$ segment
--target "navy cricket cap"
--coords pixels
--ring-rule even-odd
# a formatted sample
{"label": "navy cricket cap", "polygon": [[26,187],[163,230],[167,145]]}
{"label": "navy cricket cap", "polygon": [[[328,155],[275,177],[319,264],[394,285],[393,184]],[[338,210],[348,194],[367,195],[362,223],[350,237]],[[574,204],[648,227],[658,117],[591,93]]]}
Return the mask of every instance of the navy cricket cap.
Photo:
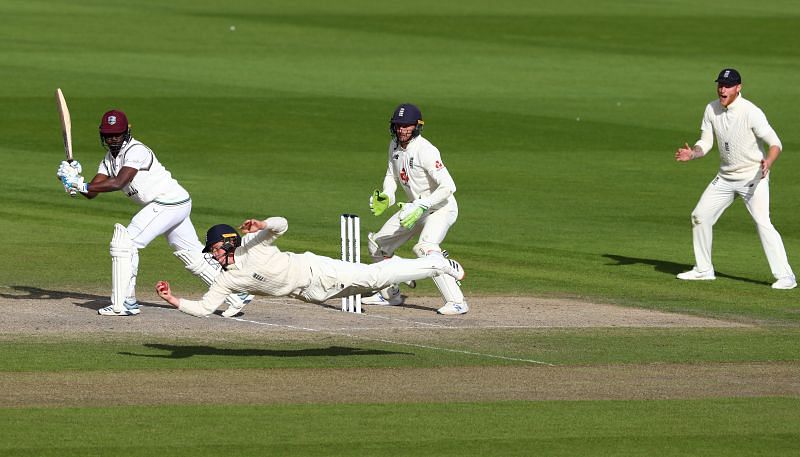
{"label": "navy cricket cap", "polygon": [[214,226],[213,226],[207,231],[205,247],[202,252],[206,253],[211,251],[211,246],[216,243],[222,241],[232,241],[235,247],[239,247],[241,238],[238,233],[232,226],[225,224],[219,224]]}
{"label": "navy cricket cap", "polygon": [[732,68],[726,68],[721,71],[718,76],[715,82],[727,85],[736,85],[741,84],[741,77],[738,71]]}

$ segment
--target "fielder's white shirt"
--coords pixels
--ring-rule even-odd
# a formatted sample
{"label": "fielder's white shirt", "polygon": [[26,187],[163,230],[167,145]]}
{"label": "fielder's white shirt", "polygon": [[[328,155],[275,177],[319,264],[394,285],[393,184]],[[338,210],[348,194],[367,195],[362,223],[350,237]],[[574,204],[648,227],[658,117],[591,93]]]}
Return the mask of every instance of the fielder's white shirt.
{"label": "fielder's white shirt", "polygon": [[266,228],[255,233],[245,235],[242,239],[242,245],[236,249],[234,255],[235,263],[218,275],[208,291],[199,302],[181,298],[179,310],[197,316],[206,316],[212,313],[222,305],[226,297],[231,293],[245,291],[253,294],[272,296],[287,296],[307,301],[300,293],[311,283],[312,275],[311,266],[317,256],[311,253],[298,254],[282,251],[273,245],[274,241],[288,230],[288,221],[282,217],[271,217],[265,220]]}
{"label": "fielder's white shirt", "polygon": [[410,202],[422,198],[430,203],[430,212],[439,209],[450,203],[455,204],[455,198],[453,194],[456,190],[456,185],[444,164],[438,149],[426,139],[420,135],[410,141],[406,149],[402,148],[393,140],[389,143],[388,154],[388,165],[383,185],[383,192],[390,197],[390,205],[395,203],[395,192],[399,181]]}
{"label": "fielder's white shirt", "polygon": [[111,177],[116,177],[122,168],[127,166],[138,170],[132,181],[121,189],[131,200],[142,206],[152,202],[169,204],[187,201],[190,197],[188,192],[172,177],[170,172],[159,162],[154,152],[142,143],[132,138],[124,146],[115,158],[111,152],[107,152],[98,169],[98,173]]}
{"label": "fielder's white shirt", "polygon": [[737,180],[752,179],[759,172],[761,160],[765,158],[765,145],[783,147],[776,133],[770,125],[763,111],[740,94],[727,108],[722,106],[719,100],[713,101],[706,106],[701,126],[701,138],[694,144],[701,147],[705,155],[712,148],[715,134],[720,155],[720,163],[719,176],[729,180]]}

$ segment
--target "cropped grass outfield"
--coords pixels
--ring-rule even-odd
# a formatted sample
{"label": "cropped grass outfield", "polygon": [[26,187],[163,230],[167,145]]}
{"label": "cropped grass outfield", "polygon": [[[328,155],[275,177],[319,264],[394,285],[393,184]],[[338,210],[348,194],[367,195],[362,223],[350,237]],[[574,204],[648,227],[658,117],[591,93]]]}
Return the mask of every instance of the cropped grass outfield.
{"label": "cropped grass outfield", "polygon": [[[338,215],[343,212],[361,213],[365,231],[377,229],[383,220],[368,215],[367,196],[382,182],[388,119],[396,103],[418,103],[426,119],[425,134],[440,150],[457,184],[460,215],[444,246],[468,268],[465,294],[568,297],[765,324],[755,330],[566,332],[555,335],[562,364],[764,361],[800,362],[800,306],[797,291],[771,291],[772,278],[754,227],[741,202],[735,202],[715,227],[714,258],[718,279],[712,283],[678,283],[673,275],[693,265],[689,214],[719,164],[716,150],[703,160],[678,165],[672,158],[676,147],[696,139],[704,105],[715,97],[713,80],[721,67],[734,66],[743,74],[745,95],[765,110],[786,151],[772,170],[771,213],[795,269],[800,268],[800,167],[797,107],[800,67],[800,4],[794,1],[684,0],[641,2],[628,0],[383,2],[367,1],[207,1],[0,0],[0,161],[3,165],[0,230],[5,240],[4,261],[0,263],[0,293],[27,287],[45,290],[106,290],[110,281],[108,245],[114,222],[127,223],[136,208],[121,195],[104,195],[91,202],[66,197],[54,176],[62,148],[52,93],[62,87],[72,112],[76,155],[90,176],[103,153],[96,136],[100,114],[113,106],[127,111],[136,137],[148,144],[193,196],[193,223],[200,231],[217,222],[236,224],[247,217],[286,216],[292,228],[279,245],[288,250],[338,256]],[[544,402],[372,405],[191,406],[0,409],[0,455],[728,455],[797,455],[800,450],[800,410],[796,397],[684,401]],[[0,336],[0,371],[125,370],[116,354],[145,350],[139,346],[105,348],[96,342],[53,344],[37,340],[21,342]],[[159,239],[141,253],[140,285],[171,277],[181,290],[202,291]],[[547,341],[547,333],[515,334],[512,345],[523,356],[539,356],[530,339]],[[421,353],[425,366],[473,364],[456,356],[438,358]],[[142,359],[134,369],[198,368]],[[340,362],[309,359],[297,360],[297,367]],[[199,364],[212,369],[228,361],[209,358]],[[253,369],[276,367],[263,357]],[[419,293],[436,293],[427,283]],[[127,424],[110,434],[110,424]]]}

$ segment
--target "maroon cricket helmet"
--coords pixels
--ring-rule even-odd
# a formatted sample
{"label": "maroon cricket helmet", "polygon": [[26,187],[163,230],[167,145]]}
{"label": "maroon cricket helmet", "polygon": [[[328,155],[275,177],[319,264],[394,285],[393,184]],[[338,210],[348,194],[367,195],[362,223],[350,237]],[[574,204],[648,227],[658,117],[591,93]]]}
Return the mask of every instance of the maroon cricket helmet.
{"label": "maroon cricket helmet", "polygon": [[99,128],[99,130],[101,135],[119,135],[128,132],[129,126],[127,118],[124,112],[117,110],[111,110],[103,114]]}

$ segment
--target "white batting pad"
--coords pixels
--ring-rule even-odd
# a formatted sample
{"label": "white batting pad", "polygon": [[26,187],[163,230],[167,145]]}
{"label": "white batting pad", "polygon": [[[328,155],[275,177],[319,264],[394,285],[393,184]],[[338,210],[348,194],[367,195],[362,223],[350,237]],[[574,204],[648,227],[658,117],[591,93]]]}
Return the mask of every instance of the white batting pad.
{"label": "white batting pad", "polygon": [[446,302],[463,303],[464,301],[464,295],[454,277],[444,274],[433,278],[433,280]]}
{"label": "white batting pad", "polygon": [[111,299],[114,312],[121,313],[124,309],[124,301],[128,293],[131,282],[133,271],[132,262],[133,252],[135,249],[126,228],[120,224],[115,224],[114,231],[110,245],[110,254],[112,258],[112,292]]}
{"label": "white batting pad", "polygon": [[202,279],[207,285],[211,285],[222,270],[222,267],[210,254],[186,250],[179,250],[172,253],[185,264],[185,268],[194,275]]}

